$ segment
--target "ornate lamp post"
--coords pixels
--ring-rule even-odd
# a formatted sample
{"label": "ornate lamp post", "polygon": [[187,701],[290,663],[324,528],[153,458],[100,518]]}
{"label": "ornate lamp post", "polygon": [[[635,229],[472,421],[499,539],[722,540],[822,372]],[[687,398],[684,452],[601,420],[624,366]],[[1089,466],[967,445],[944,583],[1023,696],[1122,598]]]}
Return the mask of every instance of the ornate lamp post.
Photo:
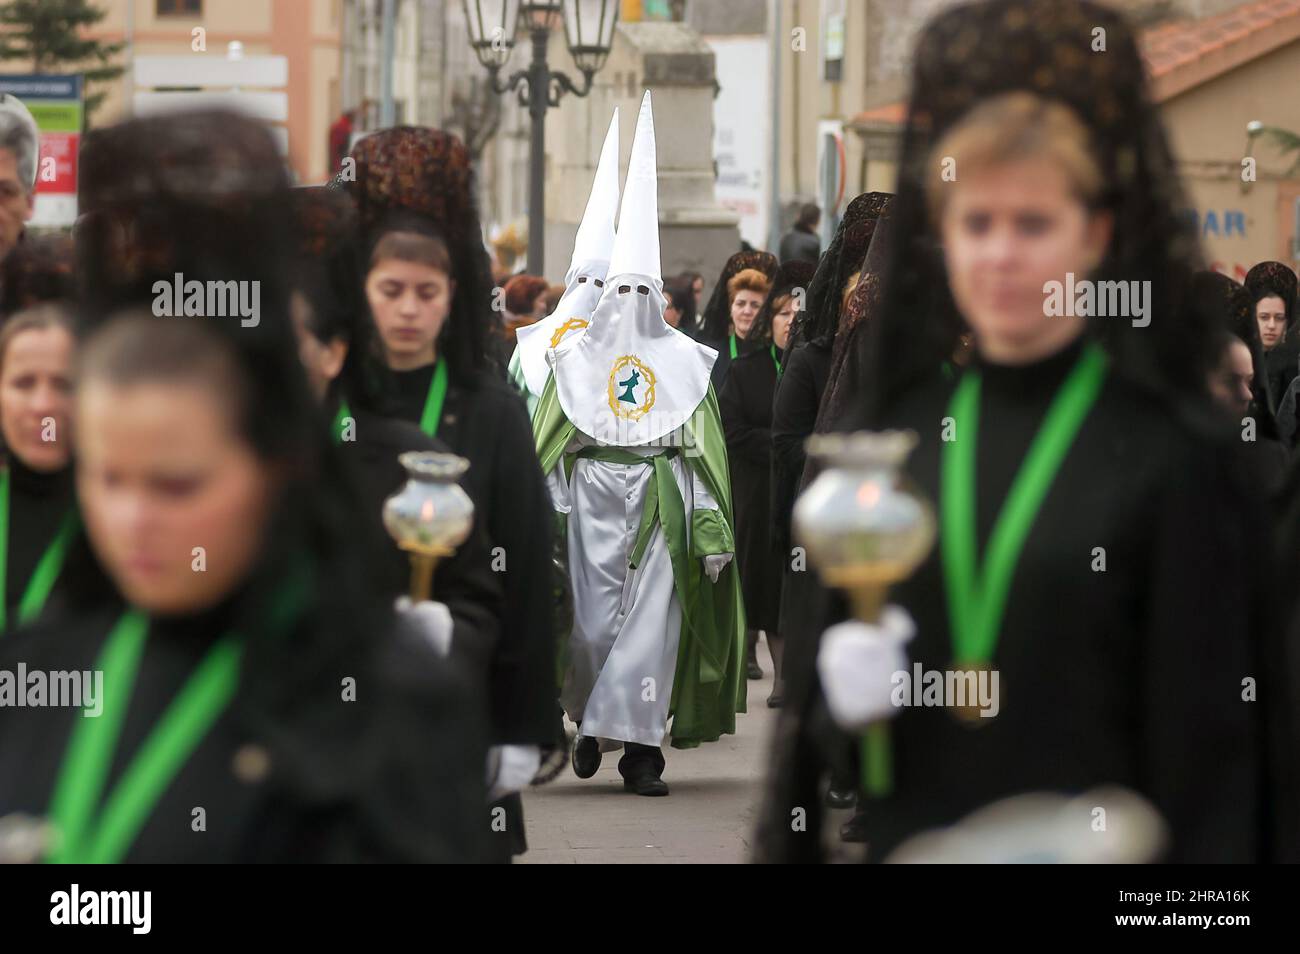
{"label": "ornate lamp post", "polygon": [[[528,109],[531,118],[528,268],[534,274],[543,274],[544,265],[545,188],[544,184],[545,116],[548,108],[557,107],[563,94],[588,95],[594,74],[603,66],[612,46],[614,28],[618,16],[619,0],[462,0],[469,29],[471,44],[481,64],[489,70],[493,90],[500,94],[515,91],[520,105]],[[550,69],[547,58],[548,35],[562,24],[568,49],[584,80],[577,86],[567,74]],[[532,61],[528,68],[515,71],[503,82],[500,77],[521,30],[530,33],[532,44]]]}

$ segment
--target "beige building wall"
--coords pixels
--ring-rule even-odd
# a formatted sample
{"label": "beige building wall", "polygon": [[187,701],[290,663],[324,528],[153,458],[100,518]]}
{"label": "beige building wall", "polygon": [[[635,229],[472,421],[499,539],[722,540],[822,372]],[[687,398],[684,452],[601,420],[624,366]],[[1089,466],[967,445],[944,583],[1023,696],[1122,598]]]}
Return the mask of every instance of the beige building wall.
{"label": "beige building wall", "polygon": [[[107,16],[86,35],[104,42],[125,42],[127,46],[116,61],[127,69],[115,82],[96,84],[92,91],[104,91],[107,97],[91,119],[93,125],[106,125],[130,115],[133,90],[131,72],[134,55],[165,55],[224,56],[230,41],[241,41],[245,55],[283,55],[289,59],[289,117],[288,124],[290,169],[301,182],[320,182],[327,176],[328,126],[338,116],[341,0],[204,0],[200,16],[158,16],[156,0],[96,0]],[[206,52],[193,51],[194,29],[202,28]],[[8,61],[4,67],[7,72],[21,72],[28,67],[19,61]]]}
{"label": "beige building wall", "polygon": [[[820,189],[820,148],[818,130],[824,122],[848,124],[859,112],[902,98],[906,91],[904,74],[916,30],[934,13],[955,0],[843,0],[844,28],[844,55],[841,79],[832,82],[824,78],[827,13],[837,8],[826,0],[782,0],[782,76],[779,179],[781,198],[789,219],[793,203],[816,199]],[[870,153],[861,136],[848,128],[842,133],[845,156],[844,192],[839,212],[861,191],[892,191],[895,168],[892,160]]]}
{"label": "beige building wall", "polygon": [[[1292,197],[1300,190],[1300,179],[1286,174],[1298,157],[1294,154],[1284,158],[1269,140],[1261,138],[1248,145],[1246,125],[1252,120],[1300,133],[1300,95],[1288,92],[1300,89],[1300,43],[1292,43],[1166,101],[1161,109],[1198,221],[1207,259],[1218,269],[1239,279],[1253,263],[1273,258],[1293,264],[1289,246],[1293,231]],[[1242,160],[1246,155],[1256,158],[1256,183],[1242,183]]]}

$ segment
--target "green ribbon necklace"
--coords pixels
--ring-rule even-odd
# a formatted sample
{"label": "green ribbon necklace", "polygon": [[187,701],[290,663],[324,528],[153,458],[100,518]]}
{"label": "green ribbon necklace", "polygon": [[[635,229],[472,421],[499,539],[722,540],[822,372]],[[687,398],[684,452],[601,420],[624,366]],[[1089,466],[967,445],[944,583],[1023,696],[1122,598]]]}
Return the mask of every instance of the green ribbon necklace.
{"label": "green ribbon necklace", "polygon": [[954,654],[959,664],[987,665],[993,656],[1014,572],[1028,535],[1043,502],[1079,430],[1100,393],[1106,373],[1107,357],[1099,345],[1089,344],[1059,388],[1031,444],[993,526],[982,566],[977,563],[976,524],[976,457],[981,379],[979,371],[969,371],[961,377],[948,410],[957,427],[957,439],[944,443],[941,460],[941,548]]}
{"label": "green ribbon necklace", "polygon": [[419,424],[421,430],[429,437],[436,437],[448,385],[448,373],[445,361],[440,356],[435,365],[433,376]]}
{"label": "green ribbon necklace", "polygon": [[49,813],[58,837],[46,860],[52,863],[117,863],[125,856],[160,798],[235,695],[242,648],[240,639],[231,632],[212,646],[150,732],[96,814],[117,745],[146,642],[148,619],[140,610],[130,610],[121,617],[109,635],[95,667],[103,672],[103,710],[99,718],[82,718],[75,724],[56,782]]}
{"label": "green ribbon necklace", "polygon": [[[976,453],[982,376],[977,369],[968,369],[961,377],[947,411],[957,426],[956,439],[943,444],[940,468],[940,544],[956,670],[988,668],[995,649],[1014,570],[1041,505],[1081,427],[1099,395],[1104,381],[1108,359],[1100,345],[1089,344],[1057,391],[1017,473],[992,529],[983,565],[978,565],[976,538]],[[861,744],[862,786],[872,797],[884,797],[892,791],[892,756],[888,723],[869,725]],[[972,709],[971,722],[977,724],[979,717]]]}
{"label": "green ribbon necklace", "polygon": [[[75,506],[65,516],[57,532],[38,562],[19,602],[16,615],[19,626],[29,622],[39,615],[62,569],[70,543],[78,525]],[[9,467],[0,467],[0,635],[4,632],[8,623],[6,588],[7,584],[10,519],[10,491],[11,473]]]}

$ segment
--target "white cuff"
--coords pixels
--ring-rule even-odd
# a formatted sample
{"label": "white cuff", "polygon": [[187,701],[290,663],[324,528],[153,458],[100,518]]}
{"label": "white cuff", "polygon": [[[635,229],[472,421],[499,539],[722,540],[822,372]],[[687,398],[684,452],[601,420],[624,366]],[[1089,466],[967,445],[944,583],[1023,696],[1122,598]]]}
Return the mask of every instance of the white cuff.
{"label": "white cuff", "polygon": [[823,634],[817,660],[817,669],[830,713],[843,729],[855,731],[874,721],[895,716],[898,710],[892,699],[895,673],[907,672],[908,660],[905,644],[913,638],[916,624],[902,607],[890,605],[881,613],[881,622],[875,625],[852,621],[834,625]]}
{"label": "white cuff", "polygon": [[488,762],[488,773],[489,801],[496,801],[509,794],[520,791],[528,785],[536,775],[541,765],[541,756],[539,746],[501,745],[490,748]]}
{"label": "white cuff", "polygon": [[710,578],[711,582],[716,583],[722,570],[730,563],[733,558],[733,553],[724,553],[720,554],[710,554],[703,557],[704,568],[706,573]]}
{"label": "white cuff", "polygon": [[406,595],[395,600],[395,609],[421,633],[439,656],[445,657],[449,654],[452,640],[453,624],[451,613],[445,604],[433,601],[422,601],[414,605]]}

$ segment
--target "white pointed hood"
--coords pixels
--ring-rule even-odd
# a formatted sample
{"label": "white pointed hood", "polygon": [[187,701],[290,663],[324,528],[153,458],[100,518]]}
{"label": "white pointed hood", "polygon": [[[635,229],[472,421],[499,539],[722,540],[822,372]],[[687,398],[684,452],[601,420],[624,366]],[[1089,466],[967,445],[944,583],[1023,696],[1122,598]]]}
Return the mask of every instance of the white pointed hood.
{"label": "white pointed hood", "polygon": [[664,321],[657,201],[657,165],[650,91],[646,92],[639,113],[606,286],[584,335],[556,352],[554,369],[558,399],[565,414],[578,429],[606,445],[630,447],[651,444],[685,424],[707,394],[711,369],[718,354],[674,329]]}
{"label": "white pointed hood", "polygon": [[565,278],[565,291],[553,312],[545,319],[518,329],[516,355],[527,388],[535,396],[540,397],[551,369],[546,357],[547,350],[582,335],[601,296],[615,239],[615,223],[619,200],[619,112],[616,107],[603,144],[586,209],[577,231],[570,267]]}

